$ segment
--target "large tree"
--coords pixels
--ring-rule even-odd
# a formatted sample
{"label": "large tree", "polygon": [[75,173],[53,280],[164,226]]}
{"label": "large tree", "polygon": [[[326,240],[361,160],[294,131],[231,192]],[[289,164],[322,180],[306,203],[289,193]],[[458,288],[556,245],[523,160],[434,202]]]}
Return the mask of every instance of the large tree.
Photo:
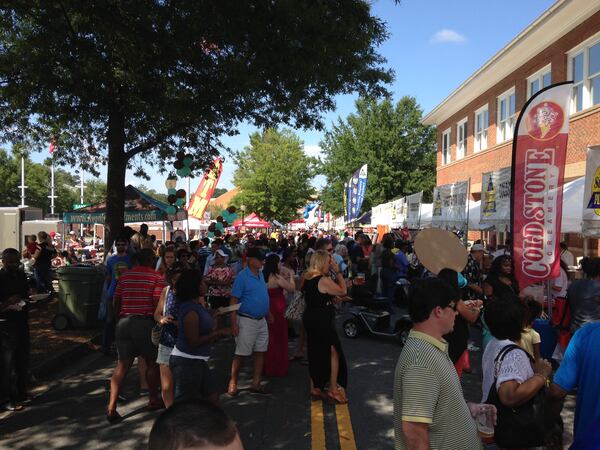
{"label": "large tree", "polygon": [[367,187],[363,210],[402,195],[407,195],[423,190],[426,199],[430,199],[435,181],[435,128],[421,124],[422,111],[413,97],[403,97],[395,105],[388,98],[381,101],[370,99],[359,99],[356,103],[356,112],[349,115],[345,120],[339,119],[326,133],[322,144],[324,158],[321,169],[328,180],[321,195],[325,207],[338,216],[344,213],[344,185],[355,171],[364,164],[368,163],[368,176]]}
{"label": "large tree", "polygon": [[279,221],[285,223],[296,217],[298,209],[304,206],[314,192],[311,181],[315,174],[317,160],[304,154],[302,141],[290,130],[283,130],[269,129],[261,133],[253,133],[250,137],[250,145],[236,155],[237,168],[234,174],[234,183],[241,190],[232,203],[237,206],[244,203],[248,212],[258,213],[262,218]]}
{"label": "large tree", "polygon": [[221,148],[218,137],[234,133],[241,120],[263,127],[282,123],[300,127],[320,127],[322,112],[334,108],[334,95],[355,92],[382,95],[382,83],[392,80],[377,49],[387,36],[384,22],[372,15],[368,0],[283,0],[279,1],[183,0],[80,1],[4,0],[0,5],[0,130],[5,141],[26,140],[38,148],[45,148],[51,139],[56,141],[56,157],[67,163],[83,164],[90,171],[107,162],[108,204],[106,221],[109,243],[123,225],[125,176],[127,168],[133,168],[137,175],[144,175],[143,160],[158,168],[170,165],[177,150],[194,154],[196,174],[203,171]]}

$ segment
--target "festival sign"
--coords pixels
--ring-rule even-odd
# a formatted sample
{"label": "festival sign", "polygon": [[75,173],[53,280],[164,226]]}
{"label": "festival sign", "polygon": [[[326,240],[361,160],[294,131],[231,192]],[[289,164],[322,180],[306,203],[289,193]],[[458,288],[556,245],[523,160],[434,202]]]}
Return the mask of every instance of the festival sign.
{"label": "festival sign", "polygon": [[367,164],[365,164],[352,175],[348,185],[347,201],[348,217],[348,222],[350,222],[359,216],[363,201],[365,196],[367,181]]}
{"label": "festival sign", "polygon": [[405,204],[406,208],[405,222],[409,229],[420,229],[420,222],[421,206],[423,193],[422,191],[408,196],[407,195]]}
{"label": "festival sign", "polygon": [[451,230],[467,230],[467,203],[468,181],[463,181],[450,184],[434,187],[433,200],[432,226],[436,228],[441,228]]}
{"label": "festival sign", "polygon": [[560,264],[560,239],[564,172],[569,126],[569,105],[572,82],[566,82],[547,87],[536,94],[525,104],[518,118],[513,141],[511,203],[511,227],[513,238],[513,254],[516,277],[521,289],[531,284],[559,276]]}
{"label": "festival sign", "polygon": [[591,237],[596,238],[600,237],[600,147],[590,147],[587,149],[586,170],[583,204],[582,225],[582,235],[585,237]]}
{"label": "festival sign", "polygon": [[511,168],[507,167],[495,171],[482,174],[482,189],[480,213],[480,229],[494,229],[500,231],[506,231],[510,223]]}
{"label": "festival sign", "polygon": [[204,220],[204,213],[216,187],[222,172],[223,164],[221,157],[217,157],[214,161],[212,166],[206,173],[200,183],[187,208],[188,214],[200,220]]}
{"label": "festival sign", "polygon": [[391,204],[391,226],[397,228],[401,227],[404,223],[406,219],[406,197],[402,197],[402,198],[394,200]]}

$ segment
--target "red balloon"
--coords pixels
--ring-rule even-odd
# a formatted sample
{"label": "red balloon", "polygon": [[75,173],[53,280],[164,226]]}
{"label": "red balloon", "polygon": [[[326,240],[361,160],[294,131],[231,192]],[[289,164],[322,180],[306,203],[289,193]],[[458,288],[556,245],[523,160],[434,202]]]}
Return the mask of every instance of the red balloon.
{"label": "red balloon", "polygon": [[183,160],[185,157],[185,153],[182,151],[180,151],[176,153],[176,158],[179,160]]}
{"label": "red balloon", "polygon": [[223,222],[223,217],[219,215],[218,217],[217,215],[216,221],[219,222]]}
{"label": "red balloon", "polygon": [[176,193],[176,197],[181,198],[185,198],[186,196],[186,191],[183,189],[178,189]]}
{"label": "red balloon", "polygon": [[222,235],[221,231],[217,229],[217,230],[214,231],[215,238],[216,237],[221,237]]}
{"label": "red balloon", "polygon": [[211,223],[208,228],[208,231],[213,232],[215,232],[216,228],[216,225],[213,223]]}
{"label": "red balloon", "polygon": [[236,211],[236,207],[232,205],[227,208],[227,211],[232,214],[234,214]]}
{"label": "red balloon", "polygon": [[176,202],[177,198],[177,196],[172,194],[168,196],[168,199],[167,197],[169,203],[172,204]]}
{"label": "red balloon", "polygon": [[183,168],[183,161],[181,160],[176,160],[174,163],[174,168],[178,170]]}

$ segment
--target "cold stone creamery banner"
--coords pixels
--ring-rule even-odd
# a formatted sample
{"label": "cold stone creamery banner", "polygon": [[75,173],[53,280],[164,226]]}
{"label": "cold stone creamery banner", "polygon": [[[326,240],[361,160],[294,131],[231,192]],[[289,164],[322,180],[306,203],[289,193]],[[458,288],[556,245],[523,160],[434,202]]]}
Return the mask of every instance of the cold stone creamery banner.
{"label": "cold stone creamery banner", "polygon": [[519,117],[513,142],[512,179],[513,208],[512,213],[513,251],[515,274],[521,289],[531,284],[558,276],[560,268],[560,235],[562,211],[563,182],[569,126],[569,102],[572,83],[562,83],[547,88],[539,92],[527,102]]}

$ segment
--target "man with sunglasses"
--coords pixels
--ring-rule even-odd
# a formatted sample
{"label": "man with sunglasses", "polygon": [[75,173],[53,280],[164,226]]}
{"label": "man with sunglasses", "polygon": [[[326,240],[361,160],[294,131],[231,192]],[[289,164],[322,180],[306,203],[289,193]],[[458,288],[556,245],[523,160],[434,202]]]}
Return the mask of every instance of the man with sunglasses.
{"label": "man with sunglasses", "polygon": [[446,282],[438,278],[427,278],[419,281],[412,285],[409,295],[409,313],[414,324],[396,365],[394,381],[394,425],[396,449],[417,449],[442,448],[470,450],[483,448],[472,416],[479,405],[468,406],[464,399],[460,382],[453,364],[448,354],[448,344],[442,337],[453,330],[456,314],[457,292]]}

